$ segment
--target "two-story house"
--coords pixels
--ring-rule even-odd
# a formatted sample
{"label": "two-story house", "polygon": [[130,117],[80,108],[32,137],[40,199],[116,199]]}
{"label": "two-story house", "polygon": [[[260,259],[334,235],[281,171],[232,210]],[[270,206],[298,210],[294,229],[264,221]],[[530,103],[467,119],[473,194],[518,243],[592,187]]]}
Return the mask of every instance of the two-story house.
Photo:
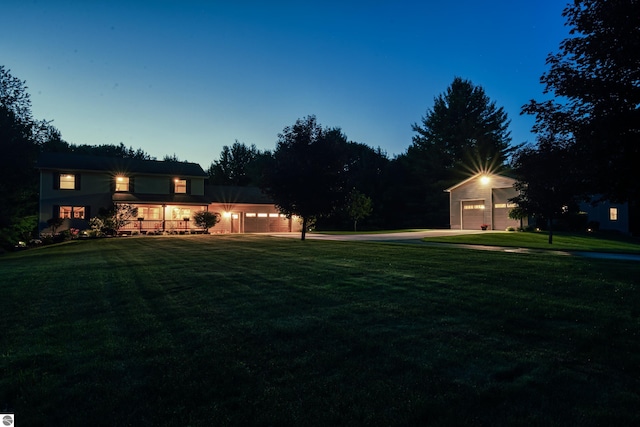
{"label": "two-story house", "polygon": [[88,219],[98,215],[101,209],[107,209],[119,204],[131,205],[137,208],[137,218],[125,227],[128,231],[137,230],[144,233],[155,231],[186,231],[197,228],[193,222],[193,214],[200,210],[206,210],[208,204],[204,196],[206,174],[198,164],[191,163],[104,157],[66,153],[43,153],[37,165],[40,171],[40,196],[39,229],[42,234],[51,233],[48,222],[52,218],[62,218],[62,224],[57,231],[73,228],[88,229]]}
{"label": "two-story house", "polygon": [[[207,175],[199,164],[183,162],[171,162],[94,156],[69,153],[43,153],[37,165],[40,171],[40,195],[39,228],[40,234],[51,234],[71,229],[85,230],[89,228],[89,219],[98,216],[100,212],[118,205],[128,205],[137,209],[137,216],[116,231],[129,234],[136,232],[141,234],[162,233],[189,233],[202,231],[194,222],[193,217],[196,212],[206,210],[218,214],[221,220],[211,231],[219,233],[298,232],[302,228],[298,218],[284,216],[269,198],[256,187],[234,187],[210,186],[206,184]],[[51,218],[62,218],[62,224],[53,231],[49,225]]]}

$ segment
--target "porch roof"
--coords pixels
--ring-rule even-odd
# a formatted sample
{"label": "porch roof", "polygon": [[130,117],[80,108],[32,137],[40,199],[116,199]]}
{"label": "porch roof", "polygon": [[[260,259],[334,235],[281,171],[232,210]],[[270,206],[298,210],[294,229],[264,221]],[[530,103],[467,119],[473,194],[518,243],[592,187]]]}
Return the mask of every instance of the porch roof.
{"label": "porch roof", "polygon": [[207,205],[208,203],[204,196],[197,196],[182,194],[155,194],[121,193],[115,193],[112,198],[113,202],[118,203],[147,204],[184,205]]}

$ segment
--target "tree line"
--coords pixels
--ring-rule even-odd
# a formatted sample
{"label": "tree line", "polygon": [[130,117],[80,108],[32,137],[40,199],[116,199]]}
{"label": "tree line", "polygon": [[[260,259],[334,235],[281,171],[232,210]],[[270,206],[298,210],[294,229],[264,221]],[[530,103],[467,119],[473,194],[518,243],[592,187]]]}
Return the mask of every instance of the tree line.
{"label": "tree line", "polygon": [[[498,172],[515,176],[520,195],[513,200],[519,204],[517,215],[530,215],[549,227],[559,218],[576,210],[580,201],[603,199],[629,203],[633,214],[640,210],[640,182],[633,173],[640,159],[640,112],[640,0],[577,0],[567,6],[563,13],[571,34],[547,60],[549,69],[541,78],[546,94],[553,96],[551,100],[541,101],[531,100],[522,107],[522,113],[535,116],[536,142],[513,145],[509,130],[510,121],[505,111],[489,98],[482,87],[457,76],[446,90],[435,98],[420,122],[411,125],[414,135],[406,151],[392,159],[381,149],[350,141],[340,128],[322,126],[314,115],[300,118],[277,135],[275,149],[263,151],[239,141],[223,148],[219,158],[213,161],[207,171],[210,183],[217,185],[257,186],[270,195],[283,213],[299,215],[308,227],[349,229],[356,226],[372,228],[448,227],[449,217],[448,197],[443,190],[478,172]],[[134,149],[123,144],[95,146],[68,144],[48,121],[33,119],[26,83],[13,77],[8,69],[0,65],[0,144],[4,154],[0,160],[6,179],[0,183],[0,243],[4,245],[28,233],[37,213],[38,178],[34,163],[39,153],[45,151],[64,151],[112,156],[151,159],[142,149]],[[180,161],[174,154],[165,157],[164,161]]]}

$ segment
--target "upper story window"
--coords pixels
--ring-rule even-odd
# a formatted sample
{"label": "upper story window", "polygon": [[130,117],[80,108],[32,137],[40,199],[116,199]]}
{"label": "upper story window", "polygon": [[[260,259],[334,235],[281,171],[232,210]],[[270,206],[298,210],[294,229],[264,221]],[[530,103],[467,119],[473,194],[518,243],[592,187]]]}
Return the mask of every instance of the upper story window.
{"label": "upper story window", "polygon": [[130,182],[130,177],[118,176],[115,179],[115,191],[118,192],[128,192],[130,187],[129,188]]}
{"label": "upper story window", "polygon": [[76,175],[72,174],[60,174],[59,177],[59,189],[69,189],[73,190],[76,189]]}
{"label": "upper story window", "polygon": [[175,179],[174,180],[174,192],[177,193],[186,194],[187,192],[187,180],[183,179],[179,179],[177,178]]}
{"label": "upper story window", "polygon": [[609,208],[609,220],[612,221],[617,221],[618,219],[618,208],[616,207],[613,207]]}

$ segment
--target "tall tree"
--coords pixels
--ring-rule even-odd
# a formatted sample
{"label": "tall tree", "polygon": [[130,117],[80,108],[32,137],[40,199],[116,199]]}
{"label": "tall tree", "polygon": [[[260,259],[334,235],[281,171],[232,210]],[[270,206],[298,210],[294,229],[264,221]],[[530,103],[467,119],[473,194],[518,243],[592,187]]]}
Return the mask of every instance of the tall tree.
{"label": "tall tree", "polygon": [[213,161],[208,170],[209,177],[211,184],[224,185],[246,186],[250,184],[257,185],[258,177],[256,176],[255,163],[260,154],[259,150],[253,144],[249,146],[236,140],[231,147],[224,145],[219,160]]}
{"label": "tall tree", "polygon": [[555,96],[554,100],[540,101],[533,100],[523,107],[523,113],[535,115],[534,131],[561,135],[572,140],[570,148],[573,156],[570,160],[580,167],[582,179],[588,181],[590,190],[616,201],[630,201],[640,205],[640,182],[637,178],[637,166],[640,160],[640,0],[574,0],[562,11],[571,35],[560,43],[559,52],[549,55],[547,59],[549,70],[541,76],[541,81],[545,86],[545,92]]}
{"label": "tall tree", "polygon": [[435,98],[433,108],[428,110],[420,125],[416,123],[411,127],[416,134],[413,138],[413,146],[428,156],[437,156],[437,162],[446,170],[457,168],[473,172],[498,168],[505,163],[508,153],[512,151],[510,134],[508,127],[510,122],[504,109],[496,106],[495,102],[491,101],[482,87],[476,86],[469,81],[456,77],[446,91]]}
{"label": "tall tree", "polygon": [[14,118],[22,123],[33,124],[30,96],[27,90],[26,82],[12,76],[10,70],[0,64],[0,107],[12,113]]}
{"label": "tall tree", "polygon": [[297,215],[303,219],[301,238],[304,241],[309,221],[317,217],[327,215],[343,205],[346,196],[344,187],[347,139],[338,128],[323,128],[316,120],[316,116],[309,116],[303,119],[298,119],[294,125],[286,127],[278,137],[276,149],[273,154],[272,166],[266,171],[263,190],[273,198],[280,211],[288,215]]}
{"label": "tall tree", "polygon": [[[344,171],[345,188],[356,190],[371,199],[371,204],[376,207],[366,216],[371,216],[367,221],[370,226],[383,226],[385,205],[383,201],[385,172],[389,163],[386,153],[380,148],[375,149],[362,143],[350,141],[345,146],[346,153]],[[319,218],[315,225],[319,228],[325,227],[333,229],[350,229],[354,224],[348,211],[349,199],[347,199],[345,209],[339,209],[327,217]]]}
{"label": "tall tree", "polygon": [[395,199],[403,208],[403,217],[408,222],[397,225],[416,227],[445,227],[449,221],[447,197],[443,190],[464,178],[481,171],[496,170],[502,167],[513,149],[510,145],[509,121],[504,109],[489,99],[483,88],[457,76],[446,90],[435,98],[433,107],[428,109],[421,122],[411,125],[415,134],[407,152],[397,157],[390,169],[390,177],[394,190],[389,195],[389,200]]}
{"label": "tall tree", "polygon": [[38,143],[37,134],[44,123],[34,121],[32,116],[30,99],[27,89],[26,83],[11,75],[10,70],[0,65],[0,149],[3,153],[0,157],[0,168],[6,178],[0,182],[0,245],[7,246],[15,239],[14,225],[20,223],[22,217],[34,215],[37,211],[37,190],[38,182],[35,164],[38,153]]}

